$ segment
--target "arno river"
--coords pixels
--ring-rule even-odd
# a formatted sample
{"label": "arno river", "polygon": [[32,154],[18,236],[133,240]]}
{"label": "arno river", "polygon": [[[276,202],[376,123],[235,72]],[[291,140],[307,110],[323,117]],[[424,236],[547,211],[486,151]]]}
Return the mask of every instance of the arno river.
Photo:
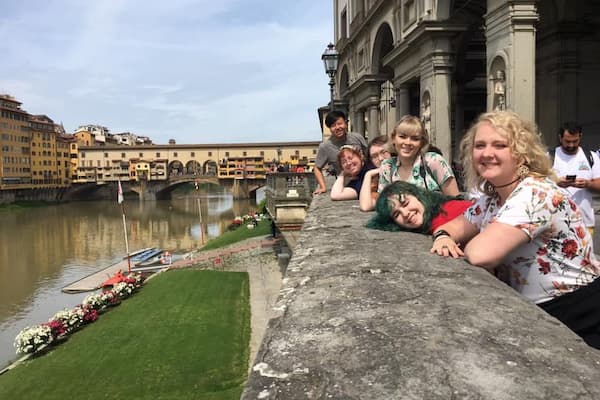
{"label": "arno river", "polygon": [[[96,202],[77,202],[23,210],[0,212],[0,370],[15,356],[14,339],[21,329],[44,322],[61,309],[79,304],[87,294],[63,294],[60,289],[70,283],[118,260],[125,255],[124,233],[120,206],[115,202],[100,201]],[[256,210],[255,202],[248,200],[233,200],[230,193],[206,193],[199,196],[195,194],[169,201],[145,202],[125,201],[130,251],[148,247],[159,247],[179,252],[184,252],[199,247],[202,233],[205,238],[213,238],[221,234],[235,216]],[[198,198],[201,204],[202,226],[198,209]]]}

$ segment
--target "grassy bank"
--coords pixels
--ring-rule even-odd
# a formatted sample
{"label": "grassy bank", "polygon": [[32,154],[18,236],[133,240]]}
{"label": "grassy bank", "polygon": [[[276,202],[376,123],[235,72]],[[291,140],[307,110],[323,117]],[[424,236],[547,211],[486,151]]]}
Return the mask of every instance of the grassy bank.
{"label": "grassy bank", "polygon": [[249,284],[247,273],[225,273],[213,271],[178,270],[165,273],[148,282],[138,293],[113,310],[101,316],[99,320],[76,333],[65,343],[53,349],[50,353],[29,361],[0,377],[0,398],[7,399],[126,399],[239,399],[247,373],[250,330]]}
{"label": "grassy bank", "polygon": [[250,238],[260,236],[268,235],[271,233],[270,220],[263,220],[258,222],[258,226],[253,229],[249,229],[244,225],[232,231],[227,231],[220,236],[207,242],[207,244],[200,249],[203,250],[209,250],[219,248]]}

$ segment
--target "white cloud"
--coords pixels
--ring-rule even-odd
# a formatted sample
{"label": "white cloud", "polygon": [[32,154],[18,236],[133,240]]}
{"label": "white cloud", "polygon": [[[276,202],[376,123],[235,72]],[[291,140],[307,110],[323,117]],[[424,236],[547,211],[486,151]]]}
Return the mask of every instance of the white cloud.
{"label": "white cloud", "polygon": [[[144,0],[116,0],[101,2],[81,2],[74,0],[35,1],[27,0],[22,3],[12,3],[0,18],[0,35],[19,39],[0,42],[0,53],[8,55],[0,65],[0,90],[16,97],[29,112],[46,114],[58,121],[63,121],[66,129],[72,131],[81,124],[100,123],[115,132],[130,131],[149,136],[163,144],[171,137],[182,143],[296,140],[316,140],[320,137],[317,109],[328,102],[328,80],[322,69],[320,55],[331,38],[332,10],[328,1],[303,0],[292,2],[268,0],[172,0],[168,2],[148,2]],[[35,2],[36,14],[31,12]]]}

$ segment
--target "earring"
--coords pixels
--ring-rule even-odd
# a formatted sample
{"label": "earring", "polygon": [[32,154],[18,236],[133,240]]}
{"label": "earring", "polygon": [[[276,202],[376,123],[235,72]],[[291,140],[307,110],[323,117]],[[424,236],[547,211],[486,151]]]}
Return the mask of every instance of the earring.
{"label": "earring", "polygon": [[519,179],[521,179],[521,180],[528,176],[530,171],[529,167],[525,164],[521,164],[517,169],[516,173]]}
{"label": "earring", "polygon": [[483,190],[485,194],[491,197],[495,195],[496,193],[495,187],[490,183],[491,182],[486,181],[483,186]]}

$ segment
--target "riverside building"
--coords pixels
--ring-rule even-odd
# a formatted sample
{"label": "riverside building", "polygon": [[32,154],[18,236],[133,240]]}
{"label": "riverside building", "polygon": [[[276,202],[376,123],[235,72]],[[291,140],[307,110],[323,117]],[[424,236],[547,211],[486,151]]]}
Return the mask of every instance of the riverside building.
{"label": "riverside building", "polygon": [[463,133],[478,114],[486,111],[508,109],[538,123],[548,145],[556,144],[558,127],[563,121],[574,120],[583,125],[588,145],[598,148],[600,144],[600,121],[597,117],[596,98],[600,90],[600,64],[596,61],[600,50],[600,37],[595,29],[600,23],[600,1],[534,0],[458,0],[454,1],[434,0],[334,0],[334,42],[339,54],[339,64],[335,78],[335,107],[348,111],[352,130],[371,138],[389,132],[403,115],[410,114],[420,116],[432,140],[450,160]]}

